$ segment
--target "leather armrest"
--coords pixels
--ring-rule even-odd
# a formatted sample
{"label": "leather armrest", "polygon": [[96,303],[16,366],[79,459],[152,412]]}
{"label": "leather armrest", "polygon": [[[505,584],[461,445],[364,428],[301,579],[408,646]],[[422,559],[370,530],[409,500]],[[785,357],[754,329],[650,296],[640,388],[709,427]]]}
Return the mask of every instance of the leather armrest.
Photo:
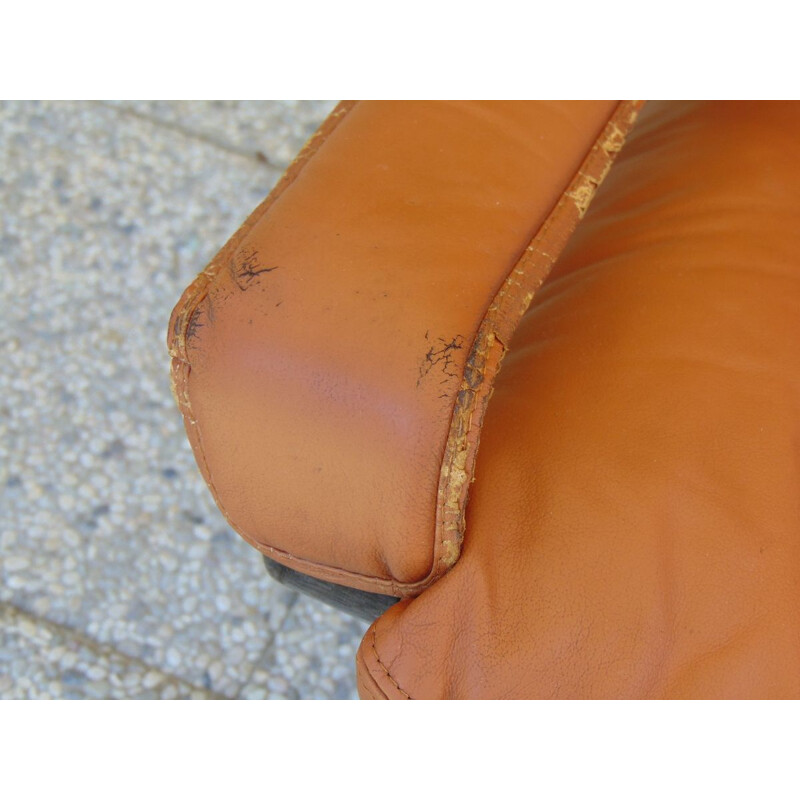
{"label": "leather armrest", "polygon": [[515,327],[606,174],[637,114],[638,103],[594,102],[350,102],[339,104],[275,189],[185,292],[170,321],[169,343],[175,392],[197,460],[220,508],[236,531],[271,559],[308,575],[359,589],[399,596],[415,596],[444,575],[459,558],[464,534],[464,517],[483,417],[495,376]]}

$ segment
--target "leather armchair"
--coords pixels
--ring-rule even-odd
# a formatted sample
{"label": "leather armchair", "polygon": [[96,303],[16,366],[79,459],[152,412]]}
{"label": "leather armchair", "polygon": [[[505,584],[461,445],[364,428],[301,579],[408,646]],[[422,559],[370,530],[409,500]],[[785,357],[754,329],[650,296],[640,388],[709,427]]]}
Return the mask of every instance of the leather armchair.
{"label": "leather armchair", "polygon": [[800,103],[591,102],[340,103],[278,185],[186,291],[173,313],[168,332],[174,389],[200,469],[232,527],[283,571],[386,599],[356,658],[360,695],[366,698],[635,698],[800,697],[800,191]]}

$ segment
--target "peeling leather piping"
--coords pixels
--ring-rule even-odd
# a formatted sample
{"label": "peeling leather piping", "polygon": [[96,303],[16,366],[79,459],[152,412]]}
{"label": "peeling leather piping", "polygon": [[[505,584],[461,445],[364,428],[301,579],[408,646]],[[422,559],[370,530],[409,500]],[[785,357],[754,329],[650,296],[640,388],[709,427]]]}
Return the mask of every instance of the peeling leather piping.
{"label": "peeling leather piping", "polygon": [[252,539],[235,525],[221,503],[205,459],[197,423],[193,418],[188,392],[189,363],[185,338],[193,315],[207,295],[219,271],[260,218],[292,182],[356,102],[348,101],[340,103],[301,151],[285,175],[208,266],[185,291],[169,322],[168,345],[172,360],[172,389],[187,424],[199,441],[200,467],[219,507],[229,523],[253,548],[286,565],[321,579],[366,590],[403,597],[413,597],[435,582],[454,565],[461,553],[469,485],[472,481],[483,417],[492,392],[492,385],[512,334],[594,196],[635,121],[644,101],[621,101],[557,203],[513,267],[485,313],[470,350],[455,403],[439,480],[432,566],[429,575],[415,583],[399,583],[393,579],[351,572],[340,568],[309,561]]}
{"label": "peeling leather piping", "polygon": [[439,578],[455,563],[460,555],[464,535],[465,517],[469,486],[473,478],[482,421],[491,396],[493,383],[512,334],[588,206],[609,170],[642,106],[643,101],[622,101],[617,107],[571,182],[557,204],[513,268],[485,314],[468,356],[460,389],[457,396],[441,470],[438,494],[435,547],[432,571],[428,577],[405,594],[416,594]]}

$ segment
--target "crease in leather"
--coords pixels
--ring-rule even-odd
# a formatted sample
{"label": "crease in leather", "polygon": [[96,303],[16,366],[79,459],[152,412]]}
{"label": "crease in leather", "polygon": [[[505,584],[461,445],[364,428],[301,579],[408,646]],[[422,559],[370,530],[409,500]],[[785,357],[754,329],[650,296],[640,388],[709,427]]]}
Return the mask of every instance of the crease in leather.
{"label": "crease in leather", "polygon": [[485,312],[472,342],[455,401],[439,479],[431,571],[423,580],[403,584],[393,579],[359,573],[297,557],[290,553],[255,540],[233,524],[214,485],[202,442],[202,432],[193,414],[188,391],[190,365],[185,342],[193,316],[208,295],[221,268],[259,220],[297,176],[356,102],[341,102],[300,153],[277,186],[234,235],[203,272],[189,286],[173,312],[168,343],[172,361],[171,382],[174,395],[185,420],[188,435],[196,438],[201,470],[217,504],[229,524],[250,546],[282,563],[322,579],[404,597],[419,594],[449,570],[458,559],[463,541],[467,496],[474,469],[483,417],[492,391],[493,381],[512,333],[610,169],[643,103],[639,101],[620,102],[550,213],[514,265]]}

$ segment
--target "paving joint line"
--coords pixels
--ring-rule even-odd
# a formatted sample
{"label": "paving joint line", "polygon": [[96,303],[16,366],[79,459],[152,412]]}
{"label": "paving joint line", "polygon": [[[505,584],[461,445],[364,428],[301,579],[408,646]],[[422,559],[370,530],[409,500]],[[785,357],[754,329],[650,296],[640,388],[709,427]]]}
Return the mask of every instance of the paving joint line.
{"label": "paving joint line", "polygon": [[124,652],[112,645],[99,641],[79,629],[36,615],[12,602],[0,601],[0,612],[8,611],[13,615],[49,629],[66,637],[74,639],[97,655],[104,656],[117,656],[123,660],[149,670],[156,670],[165,676],[168,682],[181,684],[191,690],[207,695],[211,699],[226,700],[235,699],[200,686],[186,679],[167,671],[160,666]]}
{"label": "paving joint line", "polygon": [[183,125],[136,109],[125,105],[119,105],[106,101],[99,101],[100,105],[113,111],[122,116],[129,116],[171,130],[189,138],[197,140],[215,147],[231,154],[256,162],[269,170],[281,173],[288,167],[274,163],[267,154],[260,150],[255,150],[235,145],[209,133],[194,130]]}

